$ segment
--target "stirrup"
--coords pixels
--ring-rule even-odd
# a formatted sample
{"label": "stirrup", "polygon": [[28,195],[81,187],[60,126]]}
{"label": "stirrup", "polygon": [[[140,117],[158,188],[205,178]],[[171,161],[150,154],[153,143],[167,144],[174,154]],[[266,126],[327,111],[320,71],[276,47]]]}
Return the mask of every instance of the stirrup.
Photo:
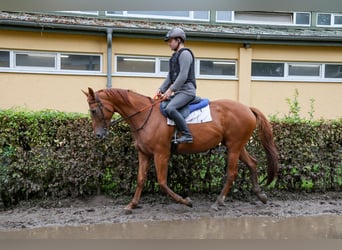
{"label": "stirrup", "polygon": [[176,138],[172,141],[177,144],[180,143],[193,143],[193,137],[191,136],[182,136],[178,138]]}

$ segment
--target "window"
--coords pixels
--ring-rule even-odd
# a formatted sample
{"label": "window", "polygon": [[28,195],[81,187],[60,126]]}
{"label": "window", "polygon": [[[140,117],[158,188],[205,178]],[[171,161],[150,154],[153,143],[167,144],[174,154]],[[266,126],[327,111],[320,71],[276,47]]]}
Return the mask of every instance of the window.
{"label": "window", "polygon": [[253,62],[252,65],[252,76],[272,77],[284,77],[284,63],[262,62]]}
{"label": "window", "polygon": [[305,12],[303,13],[296,12],[295,14],[295,18],[294,23],[297,25],[310,25],[311,21],[310,20],[311,16],[310,13]]}
{"label": "window", "polygon": [[199,60],[199,75],[202,76],[236,76],[236,64],[235,62],[214,60]]}
{"label": "window", "polygon": [[303,77],[301,76],[312,77],[319,77],[320,75],[321,69],[321,65],[317,64],[292,64],[292,63],[288,65],[288,76],[296,76]]}
{"label": "window", "polygon": [[56,65],[56,56],[53,54],[46,53],[30,52],[15,52],[15,63],[15,67],[36,68],[46,68],[55,69]]}
{"label": "window", "polygon": [[62,54],[60,55],[61,61],[61,70],[67,70],[88,71],[100,71],[101,67],[100,66],[100,56],[90,55],[84,55],[66,54]]}
{"label": "window", "polygon": [[160,62],[160,71],[163,72],[167,73],[169,70],[169,60],[165,59],[161,59]]}
{"label": "window", "polygon": [[209,21],[209,11],[106,11],[106,15],[109,16],[125,16],[130,17],[147,18],[168,19],[194,20],[205,21]]}
{"label": "window", "polygon": [[342,78],[342,64],[326,64],[325,67],[325,78]]}
{"label": "window", "polygon": [[[169,71],[169,58],[156,57],[140,56],[135,56],[117,55],[115,58],[115,74],[119,75],[134,76],[146,76],[150,77],[155,76],[166,76]],[[209,78],[216,79],[221,78],[219,79],[236,78],[236,61],[208,59],[196,59],[195,64],[195,73],[196,77]]]}
{"label": "window", "polygon": [[262,24],[283,25],[310,25],[311,14],[308,12],[278,12],[256,11],[216,11],[216,22],[224,22],[247,23]]}
{"label": "window", "polygon": [[233,11],[216,11],[216,21],[221,22],[229,22],[233,20]]}
{"label": "window", "polygon": [[256,80],[260,79],[265,80],[269,79],[270,80],[297,80],[301,81],[305,80],[312,81],[324,81],[325,79],[331,81],[342,81],[342,63],[338,64],[334,63],[318,63],[300,62],[296,63],[290,62],[263,62],[253,61],[252,64],[252,79]]}
{"label": "window", "polygon": [[342,26],[342,13],[318,13],[317,16],[317,26]]}
{"label": "window", "polygon": [[90,15],[98,15],[99,13],[99,11],[58,11],[60,12],[74,14]]}
{"label": "window", "polygon": [[331,25],[331,14],[318,14],[317,17],[317,24],[318,26],[322,25],[326,26],[327,25]]}
{"label": "window", "polygon": [[101,62],[101,55],[89,54],[73,54],[54,52],[20,51],[0,51],[0,67],[1,71],[6,71],[39,72],[43,73],[45,72],[49,73],[53,72],[57,72],[61,73],[66,72],[82,73],[93,72],[100,73],[102,69]]}
{"label": "window", "polygon": [[143,73],[147,73],[154,74],[156,70],[156,60],[155,58],[145,57],[133,57],[121,56],[117,56],[116,59],[116,71],[119,72]]}
{"label": "window", "polygon": [[334,18],[334,24],[337,25],[342,25],[342,15],[335,15]]}
{"label": "window", "polygon": [[0,67],[10,67],[10,52],[8,51],[0,51]]}

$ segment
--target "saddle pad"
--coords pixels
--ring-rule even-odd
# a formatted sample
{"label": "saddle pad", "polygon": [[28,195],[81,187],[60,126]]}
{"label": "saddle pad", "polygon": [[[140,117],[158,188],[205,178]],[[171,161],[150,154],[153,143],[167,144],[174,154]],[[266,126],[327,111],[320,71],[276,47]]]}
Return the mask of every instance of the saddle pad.
{"label": "saddle pad", "polygon": [[[210,110],[209,105],[206,105],[205,107],[192,112],[185,118],[185,120],[188,124],[192,123],[203,123],[212,121],[211,113]],[[167,119],[167,124],[173,126],[175,125],[174,121],[168,118]]]}

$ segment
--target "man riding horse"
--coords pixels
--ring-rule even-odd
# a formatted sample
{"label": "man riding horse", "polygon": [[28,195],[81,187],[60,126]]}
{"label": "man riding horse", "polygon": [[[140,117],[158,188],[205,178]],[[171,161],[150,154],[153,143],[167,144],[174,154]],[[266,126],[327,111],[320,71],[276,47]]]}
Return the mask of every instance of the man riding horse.
{"label": "man riding horse", "polygon": [[193,138],[184,117],[179,111],[183,107],[195,99],[196,95],[196,85],[194,65],[195,59],[191,50],[184,47],[186,36],[185,32],[179,28],[174,28],[167,33],[164,40],[167,41],[169,46],[174,52],[169,62],[169,72],[165,80],[158,90],[156,95],[160,96],[164,99],[169,101],[166,107],[164,108],[165,112],[170,119],[174,121],[177,129],[183,135],[173,141],[176,143],[193,143]]}

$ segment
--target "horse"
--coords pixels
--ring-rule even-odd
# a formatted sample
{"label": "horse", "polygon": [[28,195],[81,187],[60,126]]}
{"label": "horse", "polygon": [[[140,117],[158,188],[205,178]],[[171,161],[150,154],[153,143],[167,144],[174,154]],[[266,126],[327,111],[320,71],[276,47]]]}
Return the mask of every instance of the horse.
{"label": "horse", "polygon": [[[172,197],[173,201],[192,207],[192,200],[188,197],[182,197],[169,188],[167,183],[168,165],[169,159],[172,153],[171,146],[175,128],[167,124],[166,120],[158,107],[162,100],[149,97],[131,90],[115,88],[102,89],[95,92],[92,88],[88,88],[88,92],[81,90],[86,95],[90,113],[92,126],[95,136],[100,139],[106,136],[113,122],[112,117],[114,113],[118,113],[121,117],[113,123],[126,121],[130,127],[135,146],[138,152],[138,165],[137,186],[133,198],[124,209],[127,214],[132,213],[133,209],[137,208],[150,165],[150,160],[154,160],[158,184],[162,190]],[[258,183],[257,162],[247,151],[245,147],[255,129],[258,129],[258,134],[266,154],[267,164],[267,186],[271,183],[277,175],[279,168],[278,150],[274,142],[271,124],[262,112],[256,108],[248,106],[236,101],[225,99],[211,101],[209,103],[212,121],[188,125],[193,136],[193,143],[186,144],[178,143],[175,154],[188,154],[204,152],[221,144],[227,148],[227,166],[225,183],[215,202],[211,205],[211,209],[217,211],[223,206],[227,195],[238,173],[238,161],[240,160],[247,165],[251,174],[252,190],[262,203],[267,204],[267,195],[263,192]]]}

